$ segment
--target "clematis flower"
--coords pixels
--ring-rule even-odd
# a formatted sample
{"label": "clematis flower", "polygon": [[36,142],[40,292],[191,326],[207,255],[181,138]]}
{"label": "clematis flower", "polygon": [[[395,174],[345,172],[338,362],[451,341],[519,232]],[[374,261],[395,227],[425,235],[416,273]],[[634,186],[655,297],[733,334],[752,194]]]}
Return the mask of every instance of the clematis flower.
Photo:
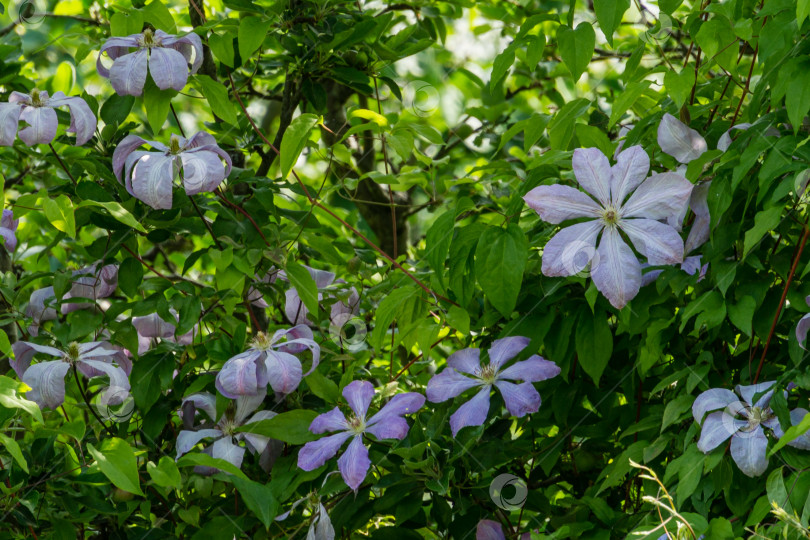
{"label": "clematis flower", "polygon": [[11,252],[15,250],[17,245],[16,231],[19,223],[19,219],[13,219],[13,211],[4,208],[0,222],[0,235],[2,237],[6,251]]}
{"label": "clematis flower", "polygon": [[[194,412],[198,409],[205,412],[216,424],[212,427],[201,426],[197,431],[183,430],[178,433],[176,445],[176,459],[188,452],[204,439],[214,439],[213,443],[202,452],[218,459],[223,459],[237,467],[241,466],[246,449],[236,443],[244,440],[247,448],[257,455],[264,456],[272,439],[253,433],[235,431],[240,427],[262,420],[273,418],[277,413],[265,410],[256,412],[249,418],[247,417],[261,405],[266,395],[266,391],[249,396],[242,396],[229,404],[220,418],[216,420],[216,397],[210,393],[204,392],[185,397],[182,402],[182,411],[188,411],[186,404],[192,404]],[[206,467],[196,467],[195,470],[204,474],[213,474],[217,469]]]}
{"label": "clematis flower", "polygon": [[[781,428],[778,420],[769,405],[774,392],[774,381],[747,386],[738,385],[735,389],[736,394],[726,389],[710,389],[697,396],[692,408],[694,418],[702,427],[701,433],[697,446],[704,453],[709,453],[731,437],[731,456],[742,472],[750,477],[759,476],[767,469],[768,459],[766,454],[768,441],[763,427],[781,433]],[[790,445],[801,447],[806,444],[810,444],[810,439],[793,441]],[[757,394],[762,394],[758,399],[754,399]]]}
{"label": "clematis flower", "polygon": [[[111,84],[118,95],[127,95],[140,96],[143,92],[148,70],[156,86],[162,90],[171,88],[180,92],[186,84],[193,52],[194,59],[189,73],[194,74],[202,64],[203,52],[201,39],[196,33],[190,33],[181,37],[169,34],[161,30],[146,29],[142,33],[121,37],[110,37],[100,49],[96,64],[99,75],[110,80]],[[108,69],[102,64],[101,59],[104,52],[113,60],[112,68]]]}
{"label": "clematis flower", "polygon": [[[48,92],[34,89],[30,95],[12,91],[8,103],[0,103],[0,146],[12,146],[16,134],[28,146],[51,143],[55,137],[58,124],[55,108],[65,106],[69,109],[71,122],[66,132],[76,134],[75,146],[81,146],[91,139],[96,128],[97,122],[95,115],[84,100],[80,97],[67,97],[62,91],[56,92],[50,98]],[[18,124],[20,119],[28,125],[18,132]]]}
{"label": "clematis flower", "polygon": [[[156,141],[148,141],[134,135],[128,135],[119,144],[113,154],[113,170],[118,180],[123,183],[130,194],[155,209],[170,209],[172,205],[172,188],[175,179],[181,171],[184,190],[189,196],[205,191],[214,191],[231,171],[232,163],[230,156],[218,146],[213,136],[204,132],[199,132],[187,139],[172,134],[169,146]],[[145,143],[160,151],[152,152],[135,150]],[[221,160],[225,161],[224,168]]]}
{"label": "clematis flower", "polygon": [[[447,360],[447,368],[429,381],[426,390],[427,399],[432,402],[442,402],[455,397],[472,388],[480,388],[477,394],[458,409],[449,419],[453,437],[462,427],[483,425],[487,417],[490,404],[490,395],[493,386],[497,387],[503,397],[507,409],[512,416],[519,417],[538,411],[542,400],[532,383],[555,377],[562,371],[557,365],[536,355],[505,368],[505,364],[528,346],[530,338],[515,336],[495,340],[488,352],[489,362],[485,365],[480,358],[480,349],[468,348],[452,353]],[[518,385],[509,381],[522,381]]]}
{"label": "clematis flower", "polygon": [[[574,150],[573,169],[577,180],[594,199],[572,187],[561,185],[545,185],[534,188],[523,199],[543,220],[553,224],[576,218],[587,218],[591,220],[562,228],[545,246],[542,259],[542,273],[547,276],[568,276],[577,274],[592,260],[591,277],[596,287],[617,309],[621,309],[637,294],[641,284],[641,264],[619,232],[624,232],[639,252],[653,265],[680,264],[683,260],[683,241],[675,229],[661,221],[683,213],[693,186],[681,175],[669,172],[647,176],[650,164],[648,156],[639,145],[620,152],[615,166],[611,167],[606,156],[595,148]],[[601,238],[594,251],[600,232]]]}
{"label": "clematis flower", "polygon": [[[130,389],[128,378],[131,367],[124,353],[105,342],[71,343],[65,352],[53,347],[23,341],[14,343],[12,347],[15,357],[11,362],[11,366],[20,379],[33,389],[26,394],[27,399],[34,401],[42,408],[56,408],[65,401],[65,385],[64,378],[74,364],[78,371],[88,378],[106,375],[110,381],[109,387],[103,391],[107,396],[105,402],[113,405],[120,404]],[[31,365],[32,358],[38,354],[59,358],[51,361],[41,362]]]}
{"label": "clematis flower", "polygon": [[[268,383],[276,393],[289,394],[296,389],[304,376],[308,375],[319,365],[320,347],[314,340],[313,332],[303,324],[289,329],[276,331],[271,338],[262,332],[258,332],[249,349],[226,361],[216,378],[216,389],[225,396],[233,399],[239,396],[250,395],[265,392]],[[312,366],[307,373],[303,375],[301,362],[294,356],[308,349],[313,354]]]}
{"label": "clematis flower", "polygon": [[335,455],[347,440],[351,441],[346,451],[338,460],[338,468],[345,482],[351,489],[356,491],[365,478],[371,464],[366,447],[363,442],[363,434],[370,434],[379,439],[404,439],[408,433],[409,427],[403,416],[414,413],[424,405],[425,397],[416,393],[397,394],[375,414],[367,419],[368,408],[375,393],[373,385],[366,381],[353,381],[344,388],[342,393],[353,412],[348,418],[337,407],[315,418],[309,427],[309,431],[316,434],[331,432],[337,433],[306,443],[298,454],[298,466],[305,471],[311,471],[320,467]]}
{"label": "clematis flower", "polygon": [[[501,523],[491,520],[483,519],[478,522],[476,529],[476,540],[506,540]],[[531,540],[531,532],[526,532],[519,536],[520,540]]]}
{"label": "clematis flower", "polygon": [[[133,317],[132,322],[138,334],[138,354],[141,355],[150,349],[152,345],[152,340],[157,338],[181,345],[190,345],[193,341],[195,332],[197,325],[181,336],[176,336],[176,328],[175,324],[165,321],[156,313],[140,317]],[[175,308],[170,308],[170,312],[174,317],[174,323],[178,323],[179,315]]]}
{"label": "clematis flower", "polygon": [[[801,347],[807,350],[805,344],[808,332],[810,329],[810,312],[801,318],[797,326],[795,331],[797,340]],[[810,295],[805,298],[806,303],[810,306]]]}

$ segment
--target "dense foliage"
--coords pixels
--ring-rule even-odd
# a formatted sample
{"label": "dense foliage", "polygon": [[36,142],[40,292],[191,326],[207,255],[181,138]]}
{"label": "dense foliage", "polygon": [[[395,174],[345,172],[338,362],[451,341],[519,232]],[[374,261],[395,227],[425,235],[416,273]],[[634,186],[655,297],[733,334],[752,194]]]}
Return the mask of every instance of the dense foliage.
{"label": "dense foliage", "polygon": [[809,0],[510,1],[218,0],[103,2],[84,0],[0,0],[0,172],[4,181],[0,255],[0,538],[342,538],[409,539],[810,538],[810,382],[804,346],[810,323],[810,262],[807,185],[810,180]]}

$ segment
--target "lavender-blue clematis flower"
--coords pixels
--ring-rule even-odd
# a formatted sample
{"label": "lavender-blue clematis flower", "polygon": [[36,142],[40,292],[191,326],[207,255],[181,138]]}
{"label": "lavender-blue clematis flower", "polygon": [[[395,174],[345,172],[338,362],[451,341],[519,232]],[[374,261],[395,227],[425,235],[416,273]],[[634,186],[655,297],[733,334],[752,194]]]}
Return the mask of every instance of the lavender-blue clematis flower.
{"label": "lavender-blue clematis flower", "polygon": [[[501,523],[492,520],[482,519],[477,523],[475,540],[506,540]],[[520,540],[531,540],[531,532],[526,532],[519,536]]]}
{"label": "lavender-blue clematis flower", "polygon": [[15,251],[17,244],[16,232],[19,223],[19,219],[15,220],[13,217],[13,211],[4,208],[0,222],[0,236],[2,236],[4,248],[9,252]]}
{"label": "lavender-blue clematis flower", "polygon": [[140,317],[133,317],[132,322],[138,334],[138,355],[143,354],[151,348],[153,340],[157,338],[181,345],[189,345],[193,343],[195,332],[198,328],[198,324],[186,333],[179,336],[176,335],[176,326],[179,316],[177,312],[174,308],[170,308],[170,313],[175,317],[172,323],[165,321],[156,313]]}
{"label": "lavender-blue clematis flower", "polygon": [[[251,344],[250,348],[226,361],[216,378],[216,389],[231,400],[239,396],[252,395],[265,391],[268,383],[276,393],[288,394],[294,391],[300,383],[302,378],[312,372],[319,364],[320,346],[315,342],[312,330],[302,324],[289,329],[276,331],[271,337],[260,331]],[[313,357],[311,369],[304,375],[300,360],[294,356],[309,349]]]}
{"label": "lavender-blue clematis flower", "polygon": [[[468,426],[481,426],[485,421],[489,412],[491,387],[496,386],[504,398],[507,409],[512,416],[519,417],[538,411],[542,400],[532,383],[555,377],[562,371],[556,364],[536,355],[505,368],[505,364],[528,346],[530,338],[515,336],[496,340],[489,350],[489,364],[482,364],[480,357],[480,350],[476,348],[463,349],[450,355],[447,360],[447,368],[428,382],[426,394],[430,402],[442,402],[455,397],[472,388],[481,388],[476,395],[460,407],[449,419],[453,437],[462,428]],[[519,385],[509,381],[521,381]]]}
{"label": "lavender-blue clematis flower", "polygon": [[[697,397],[692,407],[693,416],[702,428],[697,448],[707,454],[731,437],[730,448],[732,457],[742,472],[750,477],[760,476],[768,467],[767,448],[768,441],[763,427],[772,430],[780,436],[782,431],[778,420],[769,405],[774,392],[775,380],[748,386],[739,385],[735,388],[736,394],[730,390],[717,388],[705,391]],[[801,448],[810,448],[810,438],[805,437],[794,441],[788,444]],[[791,414],[792,419],[796,415],[801,421],[803,409],[795,409]]]}
{"label": "lavender-blue clematis flower", "polygon": [[[245,441],[247,448],[256,454],[263,455],[272,439],[253,433],[235,431],[239,427],[262,420],[273,418],[277,413],[265,410],[257,412],[248,418],[261,404],[266,396],[266,392],[260,392],[255,395],[238,397],[234,402],[230,403],[220,418],[216,420],[216,397],[209,393],[205,392],[184,397],[182,403],[184,411],[187,403],[194,404],[194,410],[204,411],[215,424],[212,428],[204,426],[197,430],[183,430],[178,433],[176,444],[176,459],[188,452],[204,439],[214,439],[213,443],[202,451],[216,459],[223,459],[240,468],[246,450],[238,442]],[[209,467],[197,467],[197,473],[212,474],[217,470]]]}
{"label": "lavender-blue clematis flower", "polygon": [[[156,141],[149,141],[134,135],[129,135],[120,142],[113,154],[113,170],[118,180],[124,184],[128,192],[151,207],[157,209],[170,209],[172,205],[172,189],[175,178],[182,172],[183,188],[189,196],[206,191],[214,191],[230,172],[233,164],[230,156],[218,146],[213,136],[204,132],[199,132],[187,139],[172,134],[169,146]],[[135,150],[145,143],[160,151],[154,152]]]}
{"label": "lavender-blue clematis flower", "polygon": [[362,440],[363,434],[370,434],[379,439],[404,439],[410,429],[403,415],[415,413],[424,405],[425,397],[416,393],[397,394],[375,414],[367,418],[368,409],[375,392],[372,384],[366,381],[353,381],[344,388],[342,393],[353,412],[348,418],[336,407],[332,410],[315,418],[309,427],[309,431],[316,434],[331,432],[338,432],[308,443],[300,450],[298,457],[298,466],[307,472],[319,468],[335,455],[347,440],[351,439],[348,448],[338,460],[338,468],[345,482],[351,489],[356,491],[365,478],[371,464],[367,449]]}
{"label": "lavender-blue clematis flower", "polygon": [[571,187],[560,184],[537,186],[524,197],[525,202],[545,221],[554,224],[573,219],[586,218],[590,220],[563,228],[547,242],[542,255],[542,273],[547,276],[568,276],[578,274],[591,262],[591,277],[596,287],[616,308],[621,309],[637,294],[641,284],[641,264],[620,233],[625,233],[637,250],[653,265],[679,264],[683,262],[684,244],[676,229],[663,221],[683,215],[693,186],[682,175],[670,172],[647,176],[650,166],[649,157],[640,145],[624,150],[618,155],[616,165],[611,167],[607,157],[596,148],[576,149],[573,156],[573,169],[577,181],[591,196]]}
{"label": "lavender-blue clematis flower", "polygon": [[[34,401],[42,408],[56,408],[65,401],[65,377],[74,364],[80,373],[89,378],[105,375],[109,377],[110,385],[105,391],[107,395],[106,402],[113,405],[120,403],[130,389],[128,377],[131,364],[124,353],[105,342],[71,343],[65,352],[53,347],[23,341],[14,343],[12,347],[15,357],[11,362],[11,366],[22,381],[33,389],[26,394],[27,399]],[[38,354],[59,358],[58,360],[41,362],[31,365],[32,358]]]}
{"label": "lavender-blue clematis flower", "polygon": [[[110,37],[101,48],[97,60],[97,71],[103,78],[108,78],[117,94],[139,96],[143,93],[148,70],[156,86],[162,90],[170,88],[179,91],[186,85],[189,73],[188,65],[192,60],[192,52],[194,57],[190,72],[194,74],[202,64],[203,52],[201,39],[196,33],[190,33],[181,37],[169,34],[161,30],[146,29],[142,33],[121,37]],[[101,61],[104,51],[113,61],[112,68],[106,68]]]}
{"label": "lavender-blue clematis flower", "polygon": [[[80,97],[68,97],[62,92],[55,92],[53,97],[49,97],[48,92],[34,89],[30,95],[12,91],[8,103],[0,103],[0,146],[12,146],[16,134],[27,146],[51,143],[56,135],[58,124],[55,108],[65,106],[69,109],[71,122],[66,132],[76,134],[76,146],[81,146],[91,139],[96,128],[97,122],[95,115],[84,100]],[[21,119],[27,126],[18,131],[18,124]]]}

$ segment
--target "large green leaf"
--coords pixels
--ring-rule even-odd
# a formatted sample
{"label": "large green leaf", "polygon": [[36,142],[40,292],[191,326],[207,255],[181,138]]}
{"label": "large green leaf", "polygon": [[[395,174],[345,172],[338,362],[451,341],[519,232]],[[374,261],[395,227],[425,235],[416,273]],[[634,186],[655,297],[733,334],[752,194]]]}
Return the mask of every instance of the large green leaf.
{"label": "large green leaf", "polygon": [[202,93],[208,102],[214,114],[226,122],[233,125],[237,124],[237,116],[235,111],[233,102],[229,99],[227,88],[221,83],[206,75],[197,75],[197,79],[200,84]]}
{"label": "large green leaf", "polygon": [[303,444],[318,437],[309,431],[310,425],[318,413],[314,411],[305,409],[298,409],[282,413],[271,418],[243,425],[237,431],[241,432],[254,433],[292,444]]}
{"label": "large green leaf", "polygon": [[582,368],[594,381],[597,386],[612,354],[613,348],[613,336],[604,313],[598,312],[593,314],[587,309],[583,309],[578,320],[575,339],[578,361]]}
{"label": "large green leaf", "polygon": [[559,50],[561,58],[572,74],[575,81],[579,80],[581,76],[587,69],[593,54],[595,45],[595,33],[590,23],[586,22],[582,22],[574,29],[568,26],[562,25],[557,29],[557,37]]}
{"label": "large green leaf", "polygon": [[144,495],[140,487],[137,462],[134,451],[128,442],[122,439],[115,437],[103,440],[98,450],[89,442],[87,446],[89,451],[96,461],[102,473],[117,487],[125,491],[139,495]]}
{"label": "large green leaf", "polygon": [[318,290],[317,285],[309,271],[301,265],[289,260],[286,266],[286,274],[292,285],[296,290],[301,300],[313,319],[319,311]]}
{"label": "large green leaf", "polygon": [[280,153],[279,157],[282,180],[287,178],[305,146],[312,128],[319,123],[320,119],[317,115],[307,113],[299,116],[292,121],[285,132],[279,149]]}
{"label": "large green leaf", "polygon": [[620,24],[625,11],[630,7],[630,0],[594,0],[593,4],[597,19],[608,43],[612,48],[613,44],[613,36]]}
{"label": "large green leaf", "polygon": [[492,226],[485,230],[477,246],[475,257],[475,269],[476,277],[486,296],[495,308],[506,318],[510,315],[516,304],[522,281],[523,274],[528,257],[528,244],[525,233],[516,224],[510,224],[506,229]]}
{"label": "large green leaf", "polygon": [[239,24],[238,35],[239,52],[243,63],[247,61],[248,59],[262,44],[273,21],[257,16],[249,16],[241,19]]}

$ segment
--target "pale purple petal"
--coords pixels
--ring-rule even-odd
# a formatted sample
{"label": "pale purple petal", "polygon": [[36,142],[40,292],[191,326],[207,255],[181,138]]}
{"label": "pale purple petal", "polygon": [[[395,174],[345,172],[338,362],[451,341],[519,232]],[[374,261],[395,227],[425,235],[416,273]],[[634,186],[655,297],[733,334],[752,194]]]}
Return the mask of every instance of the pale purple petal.
{"label": "pale purple petal", "polygon": [[406,420],[400,417],[392,417],[385,420],[385,422],[375,424],[366,428],[365,432],[374,435],[378,440],[389,439],[394,439],[403,440],[407,435],[409,430],[409,426]]}
{"label": "pale purple petal", "polygon": [[266,353],[265,362],[267,373],[268,382],[275,392],[283,394],[289,394],[297,389],[302,379],[302,369],[301,362],[294,356],[284,352],[268,350]]}
{"label": "pale purple petal", "polygon": [[314,517],[307,534],[307,540],[335,540],[335,531],[328,514],[323,504],[319,502],[317,516]]}
{"label": "pale purple petal", "polygon": [[757,426],[752,432],[738,432],[732,437],[730,448],[732,457],[739,468],[743,473],[750,477],[755,477],[764,473],[768,466],[767,449],[768,440],[761,427]]}
{"label": "pale purple petal", "polygon": [[239,354],[226,361],[216,378],[215,386],[220,393],[229,398],[234,399],[241,395],[255,395],[259,393],[261,388],[267,384],[266,366],[262,360],[263,352],[253,349],[249,350]]}
{"label": "pale purple petal", "polygon": [[255,394],[241,395],[237,397],[235,401],[236,405],[236,409],[234,415],[234,421],[238,424],[242,424],[248,416],[259,408],[267,395],[266,388],[259,388]]}
{"label": "pale purple petal", "polygon": [[346,483],[352,490],[356,490],[361,485],[367,474],[371,464],[368,454],[368,450],[363,443],[362,437],[358,435],[353,438],[347,449],[338,460],[338,467],[343,478]]}
{"label": "pale purple petal", "polygon": [[724,152],[728,149],[732,142],[731,135],[732,130],[747,129],[753,124],[748,123],[742,123],[731,127],[730,129],[723,133],[718,141],[717,146],[718,149]]}
{"label": "pale purple petal", "polygon": [[500,391],[504,399],[507,409],[512,416],[521,417],[529,413],[533,413],[538,411],[541,403],[541,397],[530,381],[519,384],[514,384],[510,382],[502,380],[498,380],[495,384]]}
{"label": "pale purple petal", "polygon": [[4,227],[0,227],[0,235],[2,238],[3,245],[7,252],[12,252],[16,249],[17,243],[17,239],[15,233],[11,230]]}
{"label": "pale purple petal", "polygon": [[56,311],[53,307],[46,307],[46,303],[52,305],[55,299],[55,293],[52,286],[32,291],[26,311],[26,316],[32,318],[36,326],[45,321],[58,319],[58,315]]}
{"label": "pale purple petal", "polygon": [[[810,432],[806,432],[789,443],[787,445],[804,450],[810,450]],[[791,425],[794,426],[798,425],[810,412],[803,408],[797,408],[790,411],[790,415]],[[774,431],[779,438],[784,434],[780,425],[779,434],[775,428]]]}
{"label": "pale purple petal", "polygon": [[185,152],[180,154],[180,158],[182,163],[183,181],[183,185],[186,192],[190,196],[204,191],[209,192],[214,191],[221,183],[225,177],[223,165],[219,157],[215,153],[202,151],[193,153]]}
{"label": "pale purple petal", "polygon": [[[259,454],[264,452],[271,439],[267,437],[253,433],[243,432],[238,435],[239,439],[244,439],[253,452]],[[255,414],[247,421],[246,420],[245,425],[268,419],[275,417],[278,413],[271,411],[260,411]]]}
{"label": "pale purple petal", "polygon": [[341,447],[353,434],[350,432],[341,432],[313,441],[307,442],[299,452],[298,457],[298,467],[306,471],[311,471],[320,467],[328,460],[335,456]]}
{"label": "pale purple petal", "polygon": [[33,389],[26,394],[26,398],[37,403],[42,408],[55,409],[63,403],[65,398],[65,377],[70,368],[70,364],[60,360],[41,362],[29,367],[21,378],[23,382]]}
{"label": "pale purple petal", "polygon": [[67,106],[69,109],[71,121],[67,132],[76,134],[75,146],[81,146],[91,139],[95,131],[97,125],[97,121],[96,117],[86,102],[80,97],[65,97],[62,92],[56,92],[53,97],[46,103],[50,107],[54,107]]}
{"label": "pale purple petal", "polygon": [[603,206],[607,206],[610,202],[611,167],[607,158],[598,148],[580,148],[574,150],[572,161],[573,170],[576,178],[579,183],[585,190],[596,198]]}
{"label": "pale purple petal", "polygon": [[646,178],[650,168],[650,158],[640,145],[636,145],[625,150],[618,154],[615,165],[611,168],[611,198],[613,205],[617,207],[621,205],[628,194],[632,192]]}
{"label": "pale purple petal", "polygon": [[[773,394],[773,389],[771,388],[775,385],[775,381],[769,381],[751,385],[744,386],[742,385],[736,385],[735,390],[743,399],[749,405],[763,408],[767,407]],[[755,402],[754,400],[755,396],[759,394],[760,396]]]}
{"label": "pale purple petal", "polygon": [[[286,302],[285,303],[285,315],[290,322],[295,325],[312,325],[313,323],[307,318],[308,312],[301,300],[297,292],[294,288],[290,288],[285,293]],[[320,302],[321,296],[319,293],[318,299]]]}
{"label": "pale purple petal", "polygon": [[105,78],[110,78],[110,73],[109,69],[105,67],[101,61],[103,53],[107,52],[109,58],[114,60],[128,53],[129,49],[134,48],[138,46],[138,39],[142,34],[136,34],[126,37],[112,37],[107,39],[99,51],[96,64],[98,74]]}
{"label": "pale purple petal", "polygon": [[201,39],[197,34],[193,32],[181,37],[173,36],[166,34],[162,31],[158,30],[155,35],[161,37],[164,33],[166,37],[161,40],[164,46],[177,50],[182,53],[186,61],[190,62],[191,52],[194,51],[194,59],[191,70],[191,74],[195,74],[203,62],[203,51]]}
{"label": "pale purple petal", "polygon": [[478,522],[476,533],[476,540],[505,540],[505,536],[503,532],[502,526],[500,523],[490,520],[482,520]]}
{"label": "pale purple petal", "polygon": [[729,405],[738,401],[738,396],[728,389],[715,388],[704,391],[696,398],[692,406],[693,417],[698,423],[702,422],[704,416],[708,412],[726,408]]}
{"label": "pale purple petal", "polygon": [[113,172],[120,183],[122,181],[121,174],[128,156],[137,148],[147,143],[148,141],[135,135],[130,134],[123,138],[114,150],[112,159],[113,167]]}
{"label": "pale purple petal", "polygon": [[527,205],[539,214],[542,220],[553,224],[557,224],[567,220],[586,217],[598,217],[601,213],[601,207],[588,195],[572,187],[558,184],[538,186],[527,193],[523,198]]}
{"label": "pale purple petal", "polygon": [[115,391],[110,395],[116,396],[120,396],[121,400],[109,403],[113,405],[119,404],[126,396],[131,387],[127,375],[123,369],[110,363],[102,361],[89,359],[80,359],[78,363],[77,368],[83,365],[105,374],[109,377],[109,387]]}
{"label": "pale purple petal", "polygon": [[309,431],[315,434],[319,434],[327,432],[344,431],[349,428],[344,415],[340,410],[339,407],[335,407],[330,411],[326,413],[322,413],[313,420],[309,427]]}
{"label": "pale purple petal", "polygon": [[531,340],[527,337],[519,336],[512,336],[495,340],[488,351],[489,357],[489,365],[494,367],[499,368],[516,356],[524,349],[528,346]]}
{"label": "pale purple petal", "polygon": [[658,220],[665,220],[671,218],[676,218],[684,214],[693,186],[686,178],[677,173],[668,172],[653,175],[644,181],[628,200],[622,210],[622,217],[634,217]]}
{"label": "pale purple petal", "polygon": [[369,405],[375,393],[373,385],[367,381],[353,381],[344,387],[342,394],[347,401],[350,407],[358,417],[365,418]]}
{"label": "pale purple petal", "polygon": [[704,279],[708,269],[708,263],[704,265],[701,264],[701,256],[696,256],[686,257],[684,261],[681,265],[681,269],[686,273],[690,275],[698,274],[698,282]]}
{"label": "pale purple petal", "polygon": [[426,391],[426,395],[428,400],[435,403],[442,402],[457,396],[469,389],[483,384],[481,380],[468,377],[458,372],[451,368],[446,368],[445,370],[431,378],[428,383]]}
{"label": "pale purple petal", "polygon": [[0,219],[0,227],[6,228],[12,231],[16,231],[19,223],[19,219],[14,220],[13,215],[13,211],[8,209],[3,209],[2,213],[2,217]]}
{"label": "pale purple petal", "polygon": [[109,80],[115,91],[119,95],[125,95],[140,96],[143,92],[147,74],[147,62],[148,54],[146,49],[139,49],[141,50],[121,56],[115,59],[109,73],[110,75]]}
{"label": "pale purple petal", "polygon": [[451,415],[450,422],[451,430],[454,437],[457,435],[458,431],[464,427],[471,426],[481,426],[486,420],[490,403],[490,395],[491,387],[487,385],[482,388],[474,397],[460,407],[456,412]]}
{"label": "pale purple petal", "polygon": [[32,146],[36,144],[49,144],[55,137],[58,124],[57,116],[54,110],[48,107],[34,107],[28,106],[23,108],[20,119],[29,125],[18,132],[19,138],[25,142],[28,146]]}
{"label": "pale purple petal", "polygon": [[710,234],[710,217],[707,199],[711,184],[711,181],[696,185],[692,191],[689,204],[695,215],[695,219],[690,229],[684,248],[684,253],[689,253],[706,242],[709,238]]}
{"label": "pale purple petal", "polygon": [[222,432],[218,429],[204,429],[197,431],[193,431],[183,430],[178,433],[176,443],[176,459],[190,451],[195,446],[203,439],[208,438],[218,438],[223,436]]}
{"label": "pale purple petal", "polygon": [[700,437],[696,447],[702,452],[707,453],[713,450],[728,439],[738,431],[746,427],[749,423],[743,420],[737,419],[723,411],[711,412],[706,416],[703,422]]}
{"label": "pale purple petal", "polygon": [[135,165],[132,175],[132,185],[134,196],[154,209],[172,209],[172,190],[174,174],[173,164],[175,157],[149,153],[141,158]]}
{"label": "pale purple petal", "polygon": [[636,249],[645,256],[651,265],[658,265],[679,264],[683,261],[684,249],[683,241],[677,231],[668,225],[660,222],[648,219],[627,219],[620,222],[620,226],[630,239]]}
{"label": "pale purple petal", "polygon": [[133,317],[132,323],[139,335],[149,338],[169,338],[173,337],[176,329],[175,325],[165,321],[156,313],[140,317]]}
{"label": "pale purple petal", "polygon": [[603,228],[603,223],[597,220],[567,226],[555,234],[546,244],[543,250],[542,261],[542,273],[548,277],[569,276],[578,274],[584,270],[591,261],[596,251],[596,242],[598,234]]}
{"label": "pale purple petal", "polygon": [[797,339],[802,348],[807,349],[805,345],[806,343],[807,334],[810,329],[810,312],[801,318],[797,326],[795,331]]}
{"label": "pale purple petal", "polygon": [[659,145],[664,152],[670,155],[681,163],[687,163],[699,157],[706,152],[708,148],[705,140],[696,130],[690,128],[671,115],[666,112],[659,125],[657,134]]}
{"label": "pale purple petal", "polygon": [[188,69],[186,60],[181,53],[174,49],[160,47],[156,47],[151,49],[150,55],[148,60],[149,72],[156,85],[159,89],[164,90],[171,88],[177,91],[181,91],[185,86],[188,78]]}
{"label": "pale purple petal", "polygon": [[206,392],[202,392],[185,397],[182,401],[181,406],[188,402],[194,403],[195,409],[203,411],[208,415],[211,420],[216,420],[216,399],[214,395]]}
{"label": "pale purple petal", "polygon": [[13,103],[0,103],[0,146],[12,146],[17,133],[19,118],[22,112],[22,108],[19,104]]}
{"label": "pale purple petal", "polygon": [[407,435],[408,429],[408,425],[401,417],[406,414],[412,414],[418,411],[425,404],[425,397],[417,393],[404,393],[396,395],[374,415],[367,422],[368,427],[367,431],[373,434],[378,438],[391,438],[402,439]]}
{"label": "pale purple petal", "polygon": [[232,443],[230,437],[224,437],[215,441],[211,447],[212,453],[212,457],[225,460],[240,469],[244,455],[245,449]]}
{"label": "pale purple petal", "polygon": [[641,266],[630,248],[624,241],[615,227],[607,227],[604,232],[597,250],[598,260],[592,264],[591,276],[596,287],[610,302],[615,308],[620,309],[636,296],[641,285]]}
{"label": "pale purple petal", "polygon": [[58,349],[52,347],[39,345],[34,343],[23,341],[19,341],[12,344],[12,350],[15,358],[10,361],[11,366],[21,380],[31,363],[32,358],[37,354],[45,354],[53,357],[60,358],[65,354]]}
{"label": "pale purple petal", "polygon": [[498,379],[503,379],[516,380],[530,382],[537,382],[552,378],[560,374],[561,370],[555,363],[547,360],[538,355],[534,355],[528,359],[515,363],[498,374]]}
{"label": "pale purple petal", "polygon": [[447,365],[452,368],[460,372],[466,373],[474,376],[481,367],[480,360],[480,350],[477,348],[468,348],[462,350],[456,351],[447,358]]}

